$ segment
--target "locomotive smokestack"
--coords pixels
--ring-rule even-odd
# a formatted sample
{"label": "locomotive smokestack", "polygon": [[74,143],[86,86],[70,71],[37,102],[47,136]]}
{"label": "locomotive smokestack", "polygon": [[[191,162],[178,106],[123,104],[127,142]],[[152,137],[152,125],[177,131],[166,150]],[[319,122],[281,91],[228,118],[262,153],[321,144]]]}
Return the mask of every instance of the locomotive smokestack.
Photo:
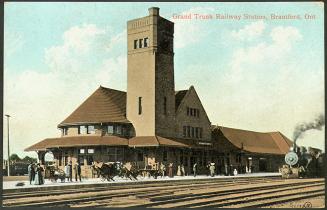
{"label": "locomotive smokestack", "polygon": [[325,117],[323,114],[319,114],[317,118],[312,121],[314,122],[305,123],[301,123],[297,125],[296,125],[295,129],[293,133],[293,141],[294,139],[293,147],[294,152],[296,149],[296,143],[297,139],[301,138],[306,131],[311,130],[321,130],[322,128],[325,124]]}

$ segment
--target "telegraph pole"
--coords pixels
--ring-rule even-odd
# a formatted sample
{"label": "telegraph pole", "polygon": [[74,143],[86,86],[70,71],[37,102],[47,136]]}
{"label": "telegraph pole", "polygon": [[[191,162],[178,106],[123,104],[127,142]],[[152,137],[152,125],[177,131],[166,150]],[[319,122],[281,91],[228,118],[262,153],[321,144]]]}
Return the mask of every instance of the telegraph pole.
{"label": "telegraph pole", "polygon": [[5,116],[7,117],[7,137],[8,143],[7,141],[8,151],[8,162],[7,166],[8,178],[10,175],[10,153],[9,138],[9,119],[10,115],[6,114]]}

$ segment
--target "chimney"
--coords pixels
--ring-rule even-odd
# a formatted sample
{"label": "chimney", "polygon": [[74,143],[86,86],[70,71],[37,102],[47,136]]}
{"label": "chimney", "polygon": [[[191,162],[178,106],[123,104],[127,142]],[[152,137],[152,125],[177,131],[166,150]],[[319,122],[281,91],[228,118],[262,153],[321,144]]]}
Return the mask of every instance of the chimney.
{"label": "chimney", "polygon": [[159,16],[159,8],[157,7],[152,7],[148,9],[149,11],[149,15],[152,16]]}

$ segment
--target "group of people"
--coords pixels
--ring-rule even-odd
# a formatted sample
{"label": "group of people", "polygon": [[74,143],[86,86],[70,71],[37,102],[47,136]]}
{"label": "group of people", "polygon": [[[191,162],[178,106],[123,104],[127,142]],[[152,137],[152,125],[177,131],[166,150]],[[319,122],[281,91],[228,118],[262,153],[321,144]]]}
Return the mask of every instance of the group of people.
{"label": "group of people", "polygon": [[44,176],[43,174],[44,170],[42,166],[38,163],[36,164],[31,162],[28,166],[28,171],[30,186],[31,184],[38,185],[43,185],[44,183]]}
{"label": "group of people", "polygon": [[[72,175],[73,170],[72,161],[69,161],[69,163],[65,165],[64,171],[68,182],[72,182],[72,178],[73,174]],[[77,183],[78,179],[81,183],[81,168],[78,162],[76,162],[74,166],[74,170],[75,180]]]}
{"label": "group of people", "polygon": [[[213,177],[215,176],[215,172],[216,166],[215,168],[215,163],[211,162],[207,162],[209,163],[206,165],[207,172],[207,176],[211,175],[209,176]],[[199,169],[198,168],[198,164],[195,162],[193,165],[193,173],[194,177],[196,177],[198,173]]]}

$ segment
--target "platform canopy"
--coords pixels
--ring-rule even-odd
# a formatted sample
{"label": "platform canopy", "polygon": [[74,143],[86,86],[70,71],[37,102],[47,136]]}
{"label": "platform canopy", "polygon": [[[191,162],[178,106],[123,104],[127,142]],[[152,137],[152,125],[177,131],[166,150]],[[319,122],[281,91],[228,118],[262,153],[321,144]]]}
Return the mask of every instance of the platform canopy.
{"label": "platform canopy", "polygon": [[129,147],[152,147],[150,146],[157,147],[172,147],[191,148],[197,148],[201,147],[200,145],[196,144],[197,143],[191,140],[185,140],[181,139],[169,138],[158,136],[138,136],[130,139],[129,140]]}
{"label": "platform canopy", "polygon": [[25,149],[25,151],[44,151],[48,149],[55,148],[71,147],[88,146],[128,146],[128,139],[115,136],[70,136],[70,137],[48,138],[33,145]]}

